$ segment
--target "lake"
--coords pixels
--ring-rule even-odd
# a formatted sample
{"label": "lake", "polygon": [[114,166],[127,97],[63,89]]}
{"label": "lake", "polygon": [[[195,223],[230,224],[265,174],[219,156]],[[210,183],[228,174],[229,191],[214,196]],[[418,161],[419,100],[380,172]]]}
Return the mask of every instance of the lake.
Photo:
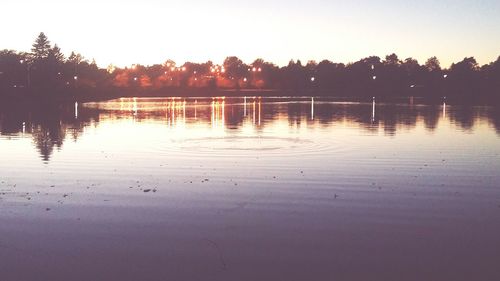
{"label": "lake", "polygon": [[315,97],[274,98],[270,97],[193,98],[125,98],[103,102],[64,105],[0,104],[0,280],[392,280],[500,280],[500,107],[427,104],[413,98],[382,102]]}

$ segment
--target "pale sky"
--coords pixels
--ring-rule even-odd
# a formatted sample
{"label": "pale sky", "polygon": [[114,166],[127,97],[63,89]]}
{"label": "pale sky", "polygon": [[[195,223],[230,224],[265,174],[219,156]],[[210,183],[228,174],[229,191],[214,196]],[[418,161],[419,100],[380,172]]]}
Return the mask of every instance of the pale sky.
{"label": "pale sky", "polygon": [[284,66],[291,59],[299,59],[303,61],[328,59],[337,62],[352,62],[371,55],[383,56],[395,52],[400,58],[413,57],[423,64],[428,57],[437,56],[445,67],[468,56],[474,56],[481,65],[493,61],[500,55],[500,0],[443,0],[439,1],[423,0],[416,1],[392,0],[327,0],[255,0],[251,1],[207,0],[162,1],[158,0],[98,0],[2,0],[2,15],[0,19],[0,49],[13,49],[28,52],[36,36],[42,31],[68,55],[73,49],[89,59],[95,58],[98,64],[104,67],[110,64],[125,66],[137,63],[148,65],[163,62],[170,58],[179,63],[187,61],[202,62],[210,60],[220,64],[226,56],[235,55],[249,63],[258,57]]}

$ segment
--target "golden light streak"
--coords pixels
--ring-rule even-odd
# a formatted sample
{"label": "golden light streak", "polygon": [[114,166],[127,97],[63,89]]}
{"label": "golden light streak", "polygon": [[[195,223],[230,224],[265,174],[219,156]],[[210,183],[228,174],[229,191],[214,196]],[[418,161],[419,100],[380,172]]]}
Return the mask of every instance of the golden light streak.
{"label": "golden light streak", "polygon": [[133,100],[132,109],[134,117],[136,114],[137,116],[138,111],[137,102],[137,98],[134,97]]}
{"label": "golden light streak", "polygon": [[225,102],[224,97],[220,98],[214,98],[212,99],[211,108],[211,119],[212,129],[217,129],[223,131],[225,130]]}
{"label": "golden light streak", "polygon": [[256,116],[256,104],[255,99],[254,97],[253,106],[253,117],[252,121],[253,119],[253,124],[255,124]]}
{"label": "golden light streak", "polygon": [[259,97],[258,108],[258,124],[260,127],[261,123],[261,100]]}
{"label": "golden light streak", "polygon": [[311,120],[314,120],[314,97],[312,97],[311,100]]}
{"label": "golden light streak", "polygon": [[197,100],[195,100],[194,108],[195,110],[194,115],[194,119],[197,120]]}
{"label": "golden light streak", "polygon": [[245,95],[244,100],[244,115],[246,118],[247,114],[247,98]]}
{"label": "golden light streak", "polygon": [[376,121],[375,120],[375,110],[376,108],[375,97],[373,97],[372,106],[372,122]]}

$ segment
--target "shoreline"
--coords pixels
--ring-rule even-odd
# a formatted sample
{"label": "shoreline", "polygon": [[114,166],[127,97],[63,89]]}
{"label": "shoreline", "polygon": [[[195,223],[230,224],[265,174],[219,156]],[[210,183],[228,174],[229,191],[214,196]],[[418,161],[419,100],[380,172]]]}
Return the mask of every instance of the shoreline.
{"label": "shoreline", "polygon": [[[298,91],[291,91],[276,89],[198,89],[184,89],[180,88],[156,90],[152,91],[120,91],[120,89],[112,88],[114,89],[88,89],[77,92],[66,91],[60,92],[47,96],[41,96],[40,92],[28,92],[24,90],[14,93],[0,95],[0,102],[44,103],[97,102],[107,101],[122,98],[200,98],[233,97],[290,98],[310,97],[343,99],[348,100],[368,101],[371,102],[373,97],[378,101],[388,102],[412,98],[416,101],[426,104],[439,104],[443,102],[458,105],[464,104],[475,105],[490,105],[495,106],[500,105],[500,99],[490,99],[483,97],[474,98],[468,97],[449,97],[444,94],[434,96],[424,95],[388,95],[373,93],[369,94],[361,93],[354,94],[347,92],[343,94],[341,93],[321,92],[312,90]],[[103,95],[99,94],[106,91],[112,94]]]}

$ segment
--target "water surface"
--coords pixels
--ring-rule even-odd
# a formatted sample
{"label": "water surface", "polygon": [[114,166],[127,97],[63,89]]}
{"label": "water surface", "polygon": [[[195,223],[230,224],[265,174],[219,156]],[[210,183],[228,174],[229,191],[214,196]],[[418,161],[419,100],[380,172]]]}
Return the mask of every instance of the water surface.
{"label": "water surface", "polygon": [[0,104],[0,270],[7,280],[141,280],[332,280],[494,280],[500,278],[500,174],[500,108],[484,106],[424,105],[413,99],[374,104],[370,101],[345,101],[328,98],[216,98],[120,99],[106,102],[53,106]]}

